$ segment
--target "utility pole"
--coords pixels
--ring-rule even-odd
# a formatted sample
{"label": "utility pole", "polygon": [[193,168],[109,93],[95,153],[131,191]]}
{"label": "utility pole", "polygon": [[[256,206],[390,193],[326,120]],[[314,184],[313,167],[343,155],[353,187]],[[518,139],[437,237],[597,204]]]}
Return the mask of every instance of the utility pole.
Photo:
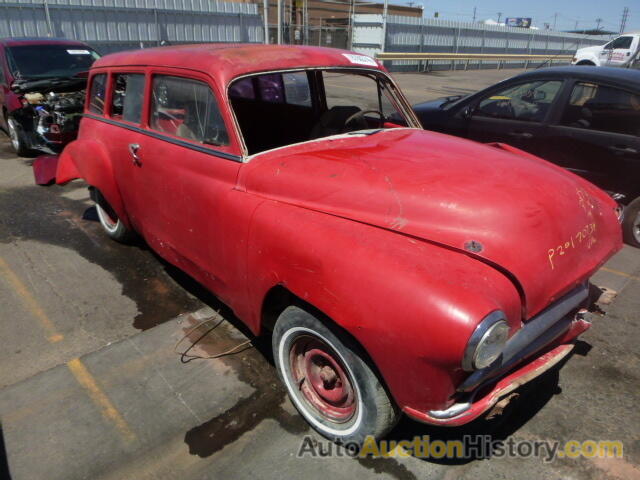
{"label": "utility pole", "polygon": [[557,20],[558,13],[557,12],[554,15],[554,19],[553,28],[554,32],[556,30]]}
{"label": "utility pole", "polygon": [[473,23],[475,23],[476,19],[476,15],[477,7],[474,7],[473,12]]}
{"label": "utility pole", "polygon": [[277,0],[277,43],[278,45],[282,44],[282,0]]}
{"label": "utility pole", "polygon": [[602,18],[598,18],[596,19],[597,27],[596,25],[596,30],[599,30],[600,28],[600,23],[602,22]]}
{"label": "utility pole", "polygon": [[263,10],[264,32],[264,42],[265,44],[269,44],[269,36],[268,15],[268,10],[269,6],[268,4],[268,0],[263,0]]}
{"label": "utility pole", "polygon": [[620,30],[619,34],[623,34],[625,29],[629,14],[629,7],[624,7],[621,23]]}
{"label": "utility pole", "polygon": [[574,30],[577,31],[578,29],[578,22],[576,19],[575,24]]}
{"label": "utility pole", "polygon": [[385,52],[386,50],[386,40],[387,24],[388,4],[388,0],[384,0],[383,11],[383,24],[382,41],[383,45],[382,46],[382,51]]}
{"label": "utility pole", "polygon": [[497,23],[501,23],[500,22],[502,14],[502,12],[498,12],[497,14],[498,16]]}

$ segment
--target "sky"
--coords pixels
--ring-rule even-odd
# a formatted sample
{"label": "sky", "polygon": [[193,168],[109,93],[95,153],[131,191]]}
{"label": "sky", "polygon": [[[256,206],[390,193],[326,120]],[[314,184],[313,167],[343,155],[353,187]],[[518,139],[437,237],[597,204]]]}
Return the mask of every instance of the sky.
{"label": "sky", "polygon": [[[439,11],[439,18],[444,19],[463,21],[472,21],[474,7],[477,7],[477,20],[483,20],[491,18],[497,20],[498,12],[502,12],[502,21],[507,17],[533,17],[533,25],[544,29],[544,23],[548,23],[553,26],[555,13],[557,13],[556,24],[558,30],[574,30],[577,20],[579,29],[596,28],[596,18],[602,18],[601,28],[615,32],[619,32],[624,6],[629,7],[629,15],[626,26],[625,31],[640,30],[640,0],[477,0],[415,0],[413,4],[423,4],[425,9],[424,17],[433,17],[435,11]],[[395,3],[411,3],[403,0],[391,1]]]}

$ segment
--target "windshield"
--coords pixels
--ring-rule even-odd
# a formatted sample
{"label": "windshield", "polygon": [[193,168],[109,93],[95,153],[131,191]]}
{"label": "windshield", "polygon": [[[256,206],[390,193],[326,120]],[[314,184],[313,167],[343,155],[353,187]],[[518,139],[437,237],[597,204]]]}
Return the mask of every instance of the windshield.
{"label": "windshield", "polygon": [[55,77],[72,77],[81,72],[87,71],[95,60],[99,58],[99,54],[88,47],[69,45],[26,45],[8,47],[8,59],[11,72],[18,79],[37,79]]}
{"label": "windshield", "polygon": [[392,84],[383,75],[371,70],[343,69],[307,69],[309,70],[274,72],[241,77],[229,85],[229,96],[249,155],[275,148],[333,135],[362,131],[373,134],[385,129],[406,126],[409,122],[401,106],[401,100]]}

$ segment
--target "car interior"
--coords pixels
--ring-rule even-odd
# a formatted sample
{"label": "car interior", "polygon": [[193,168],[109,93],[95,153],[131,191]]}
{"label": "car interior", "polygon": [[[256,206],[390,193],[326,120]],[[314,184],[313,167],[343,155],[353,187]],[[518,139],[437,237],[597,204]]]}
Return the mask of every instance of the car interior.
{"label": "car interior", "polygon": [[514,86],[494,94],[480,102],[475,113],[480,115],[498,118],[539,122],[543,121],[547,114],[553,101],[559,90],[562,82],[558,81],[537,81]]}
{"label": "car interior", "polygon": [[564,125],[594,130],[613,132],[632,135],[640,135],[640,97],[624,90],[597,84],[580,82],[574,86],[569,103],[565,108],[561,123]]}
{"label": "car interior", "polygon": [[[307,70],[303,71],[261,74],[241,78],[232,83],[229,89],[229,97],[249,153],[253,154],[278,147],[338,134],[370,129],[391,128],[401,126],[387,121],[391,114],[396,118],[403,118],[384,78],[371,73],[349,71]],[[339,91],[345,88],[358,89],[357,104],[354,104],[354,95],[350,95],[351,100],[343,99]]]}

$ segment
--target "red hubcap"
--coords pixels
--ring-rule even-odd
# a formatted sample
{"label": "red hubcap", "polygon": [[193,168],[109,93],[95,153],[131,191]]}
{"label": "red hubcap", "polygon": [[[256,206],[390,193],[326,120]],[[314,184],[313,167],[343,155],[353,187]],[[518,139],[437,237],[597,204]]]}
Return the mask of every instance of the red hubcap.
{"label": "red hubcap", "polygon": [[327,419],[337,423],[343,423],[352,418],[356,411],[357,403],[351,381],[337,354],[325,343],[316,338],[308,336],[302,336],[295,340],[290,352],[290,363],[292,375],[305,401],[311,405]]}

